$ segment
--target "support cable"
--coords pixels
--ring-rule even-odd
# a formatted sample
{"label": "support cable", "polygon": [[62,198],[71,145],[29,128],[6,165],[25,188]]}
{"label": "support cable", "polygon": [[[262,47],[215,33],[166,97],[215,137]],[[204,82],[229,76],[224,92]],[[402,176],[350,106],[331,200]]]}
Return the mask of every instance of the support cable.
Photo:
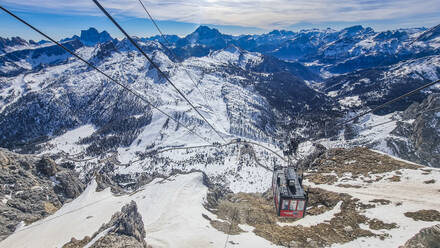
{"label": "support cable", "polygon": [[227,142],[223,137],[212,125],[197,109],[189,100],[183,93],[169,78],[152,59],[142,50],[139,46],[118,23],[106,10],[97,0],[93,0],[93,1],[98,7],[114,24],[126,37],[139,51],[157,70],[166,80],[167,82],[173,86],[173,87],[178,93],[195,111],[208,125],[225,143]]}
{"label": "support cable", "polygon": [[211,142],[206,138],[197,133],[187,126],[181,123],[181,122],[165,112],[154,105],[147,99],[139,93],[133,89],[119,82],[86,60],[81,57],[71,50],[55,40],[38,29],[24,20],[14,14],[8,10],[1,6],[0,5],[0,9],[32,29],[49,40],[57,45],[72,55],[86,64],[90,67],[106,77],[107,78],[140,99],[146,103],[150,106],[177,123],[201,139],[210,144]]}
{"label": "support cable", "polygon": [[374,112],[387,106],[400,100],[404,98],[412,95],[424,89],[434,85],[438,83],[440,83],[440,80],[438,80],[424,85],[407,93],[393,99],[370,110],[362,113],[342,123],[338,124],[339,125],[344,125],[349,123],[360,118],[361,117]]}
{"label": "support cable", "polygon": [[[154,25],[160,34],[160,35],[165,42],[166,44],[165,46],[163,43],[159,42],[174,58],[176,64],[179,60],[179,58],[174,51],[169,48],[172,44],[168,40],[162,31],[159,27],[157,23],[152,16],[143,3],[142,0],[138,0],[141,5],[151,21]],[[202,97],[206,105],[208,105],[208,102],[205,96],[199,88],[193,77],[192,77],[187,69],[182,64],[182,67],[189,79],[190,79],[197,90]]]}

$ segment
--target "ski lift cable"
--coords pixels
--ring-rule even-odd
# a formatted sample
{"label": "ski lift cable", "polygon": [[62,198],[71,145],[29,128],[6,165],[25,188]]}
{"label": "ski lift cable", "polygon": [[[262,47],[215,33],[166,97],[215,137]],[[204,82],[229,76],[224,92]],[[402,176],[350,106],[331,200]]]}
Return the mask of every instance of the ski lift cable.
{"label": "ski lift cable", "polygon": [[[265,216],[267,224],[268,224],[272,232],[272,237],[274,238],[277,236],[273,236],[273,235],[275,232],[269,217],[267,213],[265,212],[260,199],[259,198],[256,202],[258,203],[259,207],[263,212]],[[285,247],[290,247],[289,245],[287,246],[281,241],[280,237],[277,237],[278,242],[277,241],[277,245],[279,245]]]}
{"label": "ski lift cable", "polygon": [[[364,115],[375,111],[387,105],[395,102],[396,101],[400,100],[400,98],[398,99],[394,99],[384,104],[377,107],[372,110],[362,114],[347,121],[338,125],[343,125],[356,119]],[[437,25],[424,32],[415,38],[407,44],[407,46],[411,46],[412,44],[416,42],[425,34],[430,32],[440,26],[440,25]],[[347,82],[341,82],[328,87],[322,90],[323,94],[328,90],[336,86],[346,83]],[[431,84],[428,84],[428,86],[417,89],[414,91],[418,91],[435,84],[439,82],[440,81],[436,81]],[[376,67],[380,67],[386,63],[386,60],[384,60]],[[396,57],[400,54],[401,50],[398,50],[396,54],[392,56]],[[408,95],[402,95],[401,98],[411,95],[415,93],[409,92]]]}
{"label": "ski lift cable", "polygon": [[166,80],[177,92],[194,110],[208,125],[224,142],[227,142],[219,132],[212,125],[197,109],[185,95],[169,78],[151,58],[147,55],[131,37],[107,11],[97,0],[93,0],[93,1],[98,7],[113,23],[126,37],[136,48],[157,70]]}
{"label": "ski lift cable", "polygon": [[[359,131],[364,131],[372,128],[377,127],[390,123],[398,121],[399,120],[391,120],[383,122],[380,123],[365,127],[361,130]],[[416,113],[416,115],[419,115],[430,112],[440,110],[440,107],[435,108],[430,109],[420,112]],[[335,137],[340,136],[340,134],[338,134],[328,137],[324,137],[327,139],[331,139]],[[317,140],[319,140],[318,138]]]}
{"label": "ski lift cable", "polygon": [[178,120],[173,117],[154,105],[147,99],[135,90],[121,83],[107,74],[74,52],[65,46],[55,40],[38,29],[24,20],[14,14],[2,6],[0,6],[0,9],[24,24],[46,38],[60,47],[72,55],[86,64],[93,69],[97,71],[111,81],[115,83],[143,101],[153,108],[157,110],[161,113],[169,118],[186,129],[190,132],[195,135],[209,144],[212,143],[208,139],[202,136],[187,126],[183,124]]}
{"label": "ski lift cable", "polygon": [[338,126],[347,124],[357,119],[370,113],[372,113],[387,106],[400,100],[404,98],[412,95],[424,89],[434,85],[438,83],[440,83],[440,80],[437,80],[424,85],[420,87],[402,95],[393,99],[370,110],[364,112],[348,120],[336,125]]}
{"label": "ski lift cable", "polygon": [[[160,34],[160,35],[164,41],[165,41],[166,45],[160,42],[159,43],[173,56],[175,60],[176,65],[179,60],[179,58],[174,51],[169,48],[171,46],[171,42],[168,41],[168,40],[162,31],[159,27],[157,23],[152,16],[145,6],[142,0],[138,0],[148,16],[148,17],[154,25]],[[204,101],[207,106],[208,102],[205,95],[199,88],[193,77],[192,77],[187,69],[182,64],[182,67],[188,77],[192,82],[195,87],[203,98]]]}
{"label": "ski lift cable", "polygon": [[236,214],[237,214],[237,210],[238,209],[234,208],[234,213],[231,220],[228,230],[226,240],[224,246],[224,248],[226,248],[229,240],[230,234],[232,229]]}
{"label": "ski lift cable", "polygon": [[420,38],[421,38],[426,34],[440,27],[440,25],[436,25],[438,26],[434,26],[427,30],[423,32],[414,39],[414,40],[407,44],[408,47],[412,45],[414,43],[420,40]]}
{"label": "ski lift cable", "polygon": [[[399,120],[391,120],[387,121],[380,123],[370,126],[368,126],[361,130],[365,130],[380,126],[393,122],[397,121]],[[440,110],[440,107],[436,107],[438,108],[434,108],[427,110],[417,113],[415,114],[419,115],[430,112]]]}

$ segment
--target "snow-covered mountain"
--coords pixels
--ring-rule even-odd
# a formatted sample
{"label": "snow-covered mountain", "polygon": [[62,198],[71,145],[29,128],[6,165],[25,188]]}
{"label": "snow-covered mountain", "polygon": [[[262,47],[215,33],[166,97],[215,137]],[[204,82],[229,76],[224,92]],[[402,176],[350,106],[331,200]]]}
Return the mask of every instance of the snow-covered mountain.
{"label": "snow-covered mountain", "polygon": [[[219,199],[226,194],[264,192],[269,188],[273,165],[287,165],[281,156],[284,142],[293,137],[300,137],[298,161],[314,151],[314,141],[329,147],[365,146],[433,167],[438,167],[439,158],[440,116],[438,112],[420,113],[439,107],[439,86],[434,86],[398,103],[344,127],[337,124],[360,111],[367,110],[440,77],[438,29],[410,29],[382,32],[357,26],[338,31],[332,30],[274,31],[264,35],[241,36],[224,35],[217,30],[202,26],[186,37],[168,36],[177,59],[162,46],[162,37],[134,38],[139,45],[184,93],[227,142],[223,142],[138,51],[126,40],[113,39],[108,33],[91,28],[76,36],[62,40],[63,44],[115,79],[140,93],[153,104],[193,131],[189,131],[87,66],[53,44],[28,42],[18,38],[1,40],[0,69],[0,146],[19,153],[32,153],[38,156],[49,156],[56,162],[76,171],[80,180],[90,185],[82,196],[59,212],[60,216],[70,212],[72,208],[87,206],[94,197],[105,199],[113,197],[109,189],[100,194],[94,191],[111,187],[113,191],[123,195],[124,201],[110,200],[107,210],[86,233],[82,231],[79,236],[96,234],[95,238],[106,236],[112,229],[100,227],[113,213],[135,198],[125,193],[143,190],[142,197],[152,198],[155,193],[158,178],[170,178],[171,188],[186,193],[186,186],[199,190],[192,214],[204,213],[209,218],[200,217],[195,228],[209,219],[218,224],[221,220],[200,210],[202,199],[207,192],[204,184],[221,190],[213,195]],[[277,243],[263,234],[253,241]],[[55,186],[61,182],[49,176],[43,180],[46,185],[52,180]],[[55,241],[62,245],[74,231]],[[150,211],[138,210],[149,217],[155,216]],[[159,235],[155,244],[160,246],[164,238]],[[216,245],[221,240],[214,231]],[[236,239],[245,242],[247,234]],[[199,138],[194,132],[206,138],[208,142]],[[7,163],[11,171],[17,166]],[[20,240],[20,234],[10,240]],[[157,222],[144,219],[144,223]],[[33,176],[43,176],[37,172]]]}
{"label": "snow-covered mountain", "polygon": [[323,30],[313,29],[296,32],[280,30],[276,30],[266,34],[258,35],[230,36],[222,34],[217,30],[202,26],[193,33],[180,39],[172,39],[173,47],[181,56],[205,56],[212,50],[223,49],[229,45],[233,44],[245,50],[252,51],[274,56],[281,59],[291,60],[309,64],[324,75],[350,72],[359,69],[363,69],[383,65],[390,65],[405,59],[414,59],[439,53],[440,45],[439,26],[429,30],[422,28],[403,29],[388,31],[376,32],[371,28],[359,26],[355,26],[340,30],[327,29]]}

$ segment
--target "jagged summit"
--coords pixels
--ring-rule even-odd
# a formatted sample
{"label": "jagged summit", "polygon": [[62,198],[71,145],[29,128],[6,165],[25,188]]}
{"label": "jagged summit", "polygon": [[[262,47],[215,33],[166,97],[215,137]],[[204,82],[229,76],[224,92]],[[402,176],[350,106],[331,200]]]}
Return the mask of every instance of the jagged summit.
{"label": "jagged summit", "polygon": [[98,30],[92,27],[87,30],[82,30],[81,33],[80,37],[81,41],[85,42],[87,46],[88,45],[93,45],[97,43],[101,43],[106,42],[112,40],[112,38],[108,32],[106,31],[98,32]]}
{"label": "jagged summit", "polygon": [[98,43],[104,43],[113,39],[110,34],[106,31],[99,32],[96,28],[92,27],[88,28],[90,29],[85,30],[81,30],[81,32],[80,36],[74,35],[73,37],[69,38],[62,39],[61,42],[65,42],[73,40],[77,40],[81,41],[84,45],[89,46],[93,46],[97,44]]}
{"label": "jagged summit", "polygon": [[270,32],[267,34],[272,35],[279,36],[288,35],[292,35],[296,34],[292,31],[284,30],[274,30]]}
{"label": "jagged summit", "polygon": [[199,39],[209,39],[218,37],[222,36],[218,29],[207,27],[209,26],[205,26],[201,25],[192,33],[187,36],[188,38],[192,38],[196,37]]}

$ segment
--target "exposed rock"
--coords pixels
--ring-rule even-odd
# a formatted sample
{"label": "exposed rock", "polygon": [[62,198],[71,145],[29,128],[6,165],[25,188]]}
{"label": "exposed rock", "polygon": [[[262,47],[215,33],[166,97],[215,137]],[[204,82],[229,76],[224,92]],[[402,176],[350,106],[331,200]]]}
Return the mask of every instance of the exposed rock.
{"label": "exposed rock", "polygon": [[37,170],[42,173],[42,174],[50,177],[55,175],[57,171],[57,166],[55,162],[51,158],[47,157],[43,157],[37,164]]}
{"label": "exposed rock", "polygon": [[0,152],[0,166],[2,166],[3,167],[8,165],[9,164],[9,160],[7,156],[1,151]]}
{"label": "exposed rock", "polygon": [[84,188],[83,184],[79,180],[75,172],[64,169],[58,169],[56,163],[51,159],[47,157],[41,159],[35,156],[16,154],[0,148],[0,162],[2,166],[0,170],[0,240],[2,240],[15,231],[17,225],[22,221],[26,224],[29,224],[47,216],[58,210],[68,199],[72,199],[78,196]]}
{"label": "exposed rock", "polygon": [[440,225],[436,225],[431,227],[422,229],[422,230],[406,242],[401,248],[439,248],[440,246]]}
{"label": "exposed rock", "polygon": [[142,220],[142,216],[139,214],[136,203],[132,200],[128,205],[124,206],[121,211],[113,215],[111,220],[108,225],[115,227],[112,232],[129,236],[133,237],[140,242],[144,242],[144,238],[146,237],[146,233],[144,228],[144,224]]}
{"label": "exposed rock", "polygon": [[417,221],[419,220],[424,221],[440,221],[440,212],[436,210],[418,210],[420,211],[412,212],[406,212],[404,215],[409,218],[411,218]]}
{"label": "exposed rock", "polygon": [[108,173],[102,172],[98,172],[96,175],[95,179],[97,183],[97,188],[95,189],[99,192],[109,187],[110,187],[112,192],[115,193],[120,193],[125,191],[117,184],[117,183],[113,181],[111,177],[106,174]]}
{"label": "exposed rock", "polygon": [[396,223],[384,223],[384,222],[376,218],[369,221],[369,228],[373,230],[392,229],[393,229],[398,227]]}
{"label": "exposed rock", "polygon": [[358,209],[361,208],[361,203],[347,194],[340,194],[316,188],[309,188],[309,214],[321,214],[334,208],[338,203],[342,201],[340,212],[335,214],[330,221],[321,223],[310,227],[296,226],[282,226],[277,223],[282,222],[294,222],[295,220],[282,218],[278,218],[274,211],[272,198],[268,199],[260,194],[242,193],[234,194],[230,194],[219,200],[215,210],[211,210],[220,220],[213,221],[205,216],[206,219],[210,220],[212,226],[218,230],[234,235],[242,231],[238,225],[241,224],[246,224],[254,227],[254,233],[278,245],[288,247],[326,247],[336,243],[343,243],[351,241],[361,237],[376,237],[383,238],[383,235],[375,234],[367,230],[361,229],[360,224],[370,225],[378,229],[387,229],[397,227],[394,223],[384,223],[378,220],[371,220],[361,214]]}
{"label": "exposed rock", "polygon": [[314,143],[313,146],[313,151],[306,156],[306,157],[302,159],[298,162],[298,166],[304,168],[310,168],[316,166],[315,162],[320,156],[326,152],[326,147],[320,144]]}
{"label": "exposed rock", "polygon": [[391,201],[386,199],[372,199],[374,200],[370,200],[369,202],[374,203],[378,203],[382,205],[387,205],[391,204]]}
{"label": "exposed rock", "polygon": [[72,238],[69,243],[67,243],[62,247],[65,248],[78,248],[83,247],[88,244],[91,240],[92,239],[88,236],[87,236],[81,240],[77,240],[76,238]]}
{"label": "exposed rock", "polygon": [[411,124],[404,122],[397,122],[397,126],[392,132],[393,135],[408,138],[409,143],[401,139],[388,138],[387,141],[388,146],[392,148],[393,152],[398,156],[405,159],[433,167],[440,167],[440,131],[440,117],[438,108],[440,108],[440,94],[433,94],[429,96],[420,104],[414,103],[410,106],[402,113],[402,117],[407,120],[414,120]]}
{"label": "exposed rock", "polygon": [[[115,213],[107,224],[104,225],[90,237],[86,237],[82,240],[77,240],[73,238],[70,242],[65,244],[62,248],[80,248],[88,245],[92,248],[104,248],[108,247],[121,248],[131,247],[136,248],[145,248],[149,247],[145,241],[146,234],[142,217],[139,213],[135,202],[133,201],[123,207],[120,212]],[[96,240],[93,244],[89,244],[92,240],[96,238],[98,234],[102,233],[107,232],[104,236]]]}
{"label": "exposed rock", "polygon": [[139,242],[138,240],[133,237],[124,235],[110,234],[109,234],[101,238],[94,243],[91,247],[92,248],[106,248],[110,247],[115,248],[146,248],[147,246],[143,243]]}
{"label": "exposed rock", "polygon": [[62,194],[65,198],[69,198],[73,199],[79,196],[85,188],[84,184],[79,180],[78,176],[74,171],[70,171],[66,170],[67,171],[62,171],[56,174],[55,178],[59,183],[54,187],[55,191],[59,194]]}
{"label": "exposed rock", "polygon": [[353,178],[361,176],[367,177],[371,174],[379,174],[394,171],[401,169],[417,169],[421,167],[419,166],[396,160],[388,156],[377,153],[363,147],[354,147],[356,148],[344,149],[331,149],[327,151],[318,158],[316,160],[314,164],[314,171],[307,177],[312,177],[315,175],[320,175],[323,173],[335,173],[338,177],[342,177],[344,173],[351,173]]}

